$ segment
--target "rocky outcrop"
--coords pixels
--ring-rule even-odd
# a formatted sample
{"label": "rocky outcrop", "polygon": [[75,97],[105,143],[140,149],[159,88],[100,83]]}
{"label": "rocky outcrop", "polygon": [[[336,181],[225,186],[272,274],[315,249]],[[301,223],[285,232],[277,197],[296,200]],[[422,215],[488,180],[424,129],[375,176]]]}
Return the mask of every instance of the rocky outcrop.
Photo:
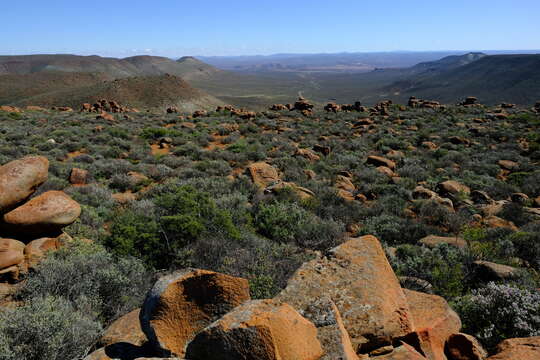
{"label": "rocky outcrop", "polygon": [[174,354],[180,356],[184,356],[187,344],[204,328],[234,308],[250,299],[249,288],[247,280],[209,271],[188,268],[174,273],[159,279],[147,295],[141,310],[140,316],[141,326],[148,339],[157,352],[166,355]]}
{"label": "rocky outcrop", "polygon": [[20,272],[23,270],[24,262],[24,252],[25,246],[22,242],[12,239],[0,238],[0,279],[4,278],[8,280],[17,280]]}
{"label": "rocky outcrop", "polygon": [[12,161],[0,167],[0,212],[4,212],[12,208],[26,199],[35,192],[36,188],[47,180],[48,174],[49,161],[45,157],[37,156],[29,156],[21,159]]}
{"label": "rocky outcrop", "polygon": [[374,165],[378,167],[380,166],[384,166],[392,170],[394,170],[396,166],[395,162],[391,160],[384,158],[384,157],[372,155],[373,156],[368,156],[367,160],[367,164],[369,164]]}
{"label": "rocky outcrop", "polygon": [[234,360],[238,359],[251,360],[282,360],[286,359],[309,360],[317,360],[322,356],[323,351],[317,337],[317,330],[313,324],[304,318],[290,306],[286,304],[280,304],[272,300],[258,300],[248,302],[236,308],[201,331],[189,345],[186,354],[187,358],[195,360]]}
{"label": "rocky outcrop", "polygon": [[287,286],[275,299],[290,304],[302,314],[306,314],[307,309],[323,297],[328,297],[336,306],[342,317],[344,326],[350,337],[353,348],[356,352],[367,353],[381,346],[391,344],[393,339],[404,336],[412,331],[413,327],[409,313],[407,301],[398,281],[387,260],[383,249],[378,239],[372,236],[366,236],[359,238],[354,238],[331,250],[328,257],[316,259],[302,265],[289,281]]}

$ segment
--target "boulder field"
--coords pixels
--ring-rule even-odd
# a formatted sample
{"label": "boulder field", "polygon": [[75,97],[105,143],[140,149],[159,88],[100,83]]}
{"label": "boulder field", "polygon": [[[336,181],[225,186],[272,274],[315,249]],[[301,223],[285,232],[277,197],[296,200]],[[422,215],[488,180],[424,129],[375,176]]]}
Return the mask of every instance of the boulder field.
{"label": "boulder field", "polygon": [[442,297],[402,288],[388,261],[379,240],[372,235],[349,239],[326,254],[303,264],[289,280],[285,289],[273,299],[251,300],[247,280],[205,270],[187,268],[161,277],[149,291],[142,307],[120,318],[108,328],[99,344],[103,345],[84,360],[103,360],[116,358],[145,359],[171,358],[193,360],[363,360],[367,359],[400,360],[454,360],[539,359],[540,340],[536,338],[506,340],[499,347],[500,352],[488,359],[486,352],[474,337],[460,332],[461,320]]}
{"label": "boulder field", "polygon": [[12,161],[0,167],[0,283],[6,286],[10,283],[18,281],[20,276],[36,266],[47,251],[56,249],[71,239],[68,235],[62,232],[62,228],[74,222],[80,216],[81,208],[79,204],[62,191],[48,191],[32,198],[39,186],[47,180],[49,163],[46,157],[38,156],[28,156],[21,159]]}

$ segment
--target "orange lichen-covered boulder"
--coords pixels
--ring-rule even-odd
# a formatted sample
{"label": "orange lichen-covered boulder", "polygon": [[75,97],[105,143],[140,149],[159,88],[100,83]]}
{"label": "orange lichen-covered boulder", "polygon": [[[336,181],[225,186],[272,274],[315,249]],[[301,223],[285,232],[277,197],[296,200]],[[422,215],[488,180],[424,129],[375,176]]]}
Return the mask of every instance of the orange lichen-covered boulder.
{"label": "orange lichen-covered boulder", "polygon": [[274,167],[269,164],[265,162],[258,162],[249,165],[248,168],[249,173],[254,183],[258,186],[264,188],[280,180],[278,172]]}
{"label": "orange lichen-covered boulder", "polygon": [[444,351],[445,343],[452,334],[458,333],[461,327],[461,321],[459,317],[450,307],[444,298],[436,295],[432,295],[405,289],[403,289],[407,298],[415,327],[414,332],[408,335],[405,341],[419,350],[430,360],[447,360]]}
{"label": "orange lichen-covered boulder", "polygon": [[35,191],[38,186],[46,181],[48,177],[48,171],[49,163],[46,157],[39,156],[29,156],[21,159],[12,161],[0,167],[0,211],[4,212],[29,197]]}
{"label": "orange lichen-covered boulder", "polygon": [[[375,357],[375,359],[380,360],[428,360],[417,351],[411,346],[405,343],[401,343],[401,345],[393,349],[393,351],[387,354]],[[374,359],[370,357],[369,359]]]}
{"label": "orange lichen-covered boulder", "polygon": [[49,231],[58,230],[74,222],[79,216],[81,212],[81,208],[79,204],[62,191],[48,191],[32,199],[23,205],[4,215],[4,222],[13,227],[16,226],[17,231],[25,233],[45,233]]}
{"label": "orange lichen-covered boulder", "polygon": [[247,280],[210,271],[187,268],[173,273],[159,279],[147,295],[141,310],[140,316],[141,328],[156,351],[167,356],[171,355],[184,356],[186,346],[195,336],[198,332],[229,311],[250,299],[249,290],[249,285]]}
{"label": "orange lichen-covered boulder", "polygon": [[344,326],[351,338],[353,349],[358,353],[368,353],[374,349],[392,343],[392,339],[404,336],[414,330],[407,301],[399,282],[386,258],[385,253],[378,239],[369,235],[358,238],[352,238],[330,251],[329,256],[316,259],[302,265],[288,282],[287,286],[275,299],[289,304],[303,314],[309,306],[323,297],[329,297],[335,304],[341,315]]}
{"label": "orange lichen-covered boulder", "polygon": [[323,351],[317,337],[317,329],[311,322],[304,318],[289,305],[269,300],[254,300],[239,306],[200,332],[190,344],[187,349],[186,357],[193,360],[234,360],[238,359],[249,360],[317,360],[322,356]]}
{"label": "orange lichen-covered boulder", "polygon": [[498,352],[497,354],[490,357],[486,360],[536,360],[540,359],[540,335],[535,337],[506,339],[497,346]]}

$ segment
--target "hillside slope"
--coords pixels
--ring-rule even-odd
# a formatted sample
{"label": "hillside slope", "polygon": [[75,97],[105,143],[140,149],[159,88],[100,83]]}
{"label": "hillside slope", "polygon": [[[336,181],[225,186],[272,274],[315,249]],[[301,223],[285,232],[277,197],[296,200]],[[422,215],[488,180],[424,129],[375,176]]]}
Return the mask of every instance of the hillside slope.
{"label": "hillside slope", "polygon": [[218,105],[223,104],[220,100],[204,92],[194,88],[181,78],[173,75],[162,75],[158,76],[133,77],[97,82],[87,85],[74,87],[70,87],[33,96],[17,101],[11,101],[12,105],[38,105],[43,106],[64,105],[76,108],[86,102],[95,102],[102,98],[114,100],[123,105],[143,109],[163,109],[170,106],[175,106],[184,111],[193,111],[199,109],[211,109]]}
{"label": "hillside slope", "polygon": [[407,88],[398,89],[404,97],[411,95],[433,98],[445,102],[455,102],[464,96],[471,95],[477,96],[481,101],[487,104],[493,104],[504,101],[525,105],[529,105],[540,99],[540,55],[497,55],[493,56],[486,56],[476,61],[431,76],[427,76],[420,79],[413,79]]}

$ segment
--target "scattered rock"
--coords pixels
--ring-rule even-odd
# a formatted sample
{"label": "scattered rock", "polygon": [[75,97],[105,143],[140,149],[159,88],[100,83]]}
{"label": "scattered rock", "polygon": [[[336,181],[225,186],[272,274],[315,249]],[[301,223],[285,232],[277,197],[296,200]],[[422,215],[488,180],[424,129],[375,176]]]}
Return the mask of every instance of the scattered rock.
{"label": "scattered rock", "polygon": [[254,183],[258,186],[264,188],[275,183],[280,181],[277,169],[265,162],[258,162],[256,163],[250,164],[247,168],[250,175]]}
{"label": "scattered rock", "polygon": [[24,250],[24,254],[29,268],[34,269],[45,255],[47,251],[58,250],[59,246],[58,238],[46,238],[48,237],[34,240],[27,244]]}
{"label": "scattered rock", "polygon": [[323,155],[327,156],[330,154],[331,150],[331,149],[329,146],[325,146],[317,144],[313,146],[313,151],[323,154]]}
{"label": "scattered rock", "polygon": [[487,353],[477,339],[470,335],[461,333],[457,333],[450,336],[446,342],[445,347],[445,353],[449,360],[485,360],[487,357]]}
{"label": "scattered rock", "polygon": [[234,308],[250,299],[248,280],[208,271],[187,268],[160,278],[147,295],[140,313],[141,328],[154,348],[159,352],[166,356],[173,354],[183,357],[185,353],[186,346],[195,336],[198,332]]}
{"label": "scattered rock", "polygon": [[516,162],[509,160],[499,160],[498,163],[499,166],[504,169],[510,171],[515,171],[519,169],[520,165]]}
{"label": "scattered rock", "polygon": [[392,170],[394,170],[396,166],[395,162],[391,160],[384,158],[385,157],[370,155],[372,156],[368,156],[367,161],[367,163],[372,165],[379,166],[384,166]]}
{"label": "scattered rock", "polygon": [[484,281],[498,281],[511,279],[516,278],[519,274],[519,269],[511,266],[499,264],[487,261],[482,261],[474,261],[475,269],[475,273],[476,277]]}
{"label": "scattered rock", "polygon": [[456,195],[460,193],[469,194],[470,194],[471,191],[469,187],[458,182],[453,180],[448,180],[443,182],[442,182],[438,185],[441,193],[444,195],[445,194],[449,194]]}
{"label": "scattered rock", "polygon": [[420,243],[430,248],[433,248],[440,244],[444,243],[458,248],[463,249],[467,248],[467,242],[463,238],[457,237],[446,237],[433,235],[429,235],[419,240],[419,244]]}
{"label": "scattered rock", "polygon": [[493,215],[486,217],[483,220],[484,225],[490,228],[505,228],[509,229],[513,231],[517,231],[518,229],[516,225],[512,222],[498,217]]}
{"label": "scattered rock", "polygon": [[70,173],[70,175],[69,180],[72,185],[86,185],[89,177],[89,174],[87,170],[82,169],[78,168],[73,168]]}
{"label": "scattered rock", "polygon": [[320,156],[316,154],[315,153],[315,152],[309,149],[297,149],[296,153],[294,154],[297,156],[301,156],[311,161],[318,161],[320,160]]}
{"label": "scattered rock", "polygon": [[231,360],[241,359],[248,360],[277,360],[286,359],[309,360],[317,360],[324,354],[317,337],[317,330],[313,324],[304,318],[290,306],[286,304],[279,304],[272,300],[253,300],[239,306],[201,331],[187,347],[186,357],[195,360],[206,360],[210,359]]}
{"label": "scattered rock", "polygon": [[35,192],[36,188],[47,180],[49,163],[46,157],[39,156],[29,156],[21,159],[12,161],[0,167],[0,212],[4,212],[12,208],[19,203],[26,199]]}

